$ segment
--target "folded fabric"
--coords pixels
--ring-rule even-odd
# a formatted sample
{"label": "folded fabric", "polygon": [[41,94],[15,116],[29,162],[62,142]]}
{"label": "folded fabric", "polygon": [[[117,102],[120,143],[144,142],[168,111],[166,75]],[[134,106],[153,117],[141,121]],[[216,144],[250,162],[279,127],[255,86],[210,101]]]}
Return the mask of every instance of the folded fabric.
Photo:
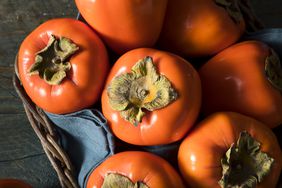
{"label": "folded fabric", "polygon": [[143,146],[141,150],[149,152],[159,156],[163,158],[169,162],[170,164],[176,168],[177,168],[178,165],[177,160],[178,150],[181,142],[175,142],[173,143],[164,145],[150,146]]}
{"label": "folded fabric", "polygon": [[114,150],[115,146],[114,138],[107,125],[107,122],[103,115],[97,110],[93,109],[86,109],[74,113],[62,115],[51,114],[46,112],[46,114],[49,118],[57,127],[58,132],[60,137],[60,142],[63,148],[69,156],[76,170],[77,174],[78,183],[80,187],[86,187],[88,176],[95,167],[105,160],[108,157],[114,154]]}

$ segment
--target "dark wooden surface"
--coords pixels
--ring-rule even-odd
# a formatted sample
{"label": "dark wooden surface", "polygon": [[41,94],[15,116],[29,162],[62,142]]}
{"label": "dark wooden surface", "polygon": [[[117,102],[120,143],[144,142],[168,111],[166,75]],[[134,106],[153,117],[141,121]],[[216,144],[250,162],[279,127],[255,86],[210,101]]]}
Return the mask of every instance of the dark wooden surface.
{"label": "dark wooden surface", "polygon": [[16,53],[21,42],[25,36],[41,23],[49,19],[57,17],[75,17],[77,13],[73,0],[49,0],[45,1],[41,0],[0,0],[0,178],[16,178],[21,179],[29,183],[35,188],[47,188],[60,187],[56,173],[52,168],[43,150],[39,141],[35,135],[24,113],[22,105],[13,88],[12,84],[13,64]]}
{"label": "dark wooden surface", "polygon": [[[73,0],[50,0],[46,1],[40,0],[0,0],[0,178],[16,178],[21,179],[29,183],[36,188],[46,188],[59,187],[58,179],[47,158],[43,151],[39,141],[32,130],[24,113],[22,105],[13,88],[12,83],[12,79],[14,58],[21,42],[28,33],[41,23],[49,19],[57,17],[75,17],[77,13]],[[253,5],[258,17],[262,20],[266,27],[282,27],[282,11],[281,0],[252,0]]]}

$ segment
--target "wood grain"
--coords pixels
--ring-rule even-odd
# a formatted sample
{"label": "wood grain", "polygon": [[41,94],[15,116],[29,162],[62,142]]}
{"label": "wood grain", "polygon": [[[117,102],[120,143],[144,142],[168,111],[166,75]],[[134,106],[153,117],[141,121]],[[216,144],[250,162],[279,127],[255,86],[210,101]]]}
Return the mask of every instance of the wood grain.
{"label": "wood grain", "polygon": [[31,127],[25,115],[21,102],[13,88],[12,81],[14,59],[20,44],[26,35],[32,31],[36,27],[43,22],[49,19],[60,17],[76,17],[77,11],[73,0],[50,0],[46,1],[36,0],[1,0],[0,3],[0,178],[16,178],[21,179],[29,183],[35,188],[51,188],[60,187],[57,176],[43,150],[39,141]]}

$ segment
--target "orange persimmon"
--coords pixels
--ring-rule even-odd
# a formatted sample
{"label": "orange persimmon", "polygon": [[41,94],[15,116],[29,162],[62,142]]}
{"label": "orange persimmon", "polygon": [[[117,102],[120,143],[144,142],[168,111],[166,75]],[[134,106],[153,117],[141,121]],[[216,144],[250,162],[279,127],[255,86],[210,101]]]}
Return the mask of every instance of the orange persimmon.
{"label": "orange persimmon", "polygon": [[174,142],[182,138],[189,130],[193,125],[198,116],[201,100],[201,88],[198,74],[194,68],[186,61],[180,57],[167,52],[146,48],[140,48],[128,52],[119,58],[110,72],[102,96],[102,111],[108,121],[110,128],[117,137],[126,142],[138,145],[151,145],[166,144]]}
{"label": "orange persimmon", "polygon": [[95,31],[99,34],[107,45],[114,51],[119,54],[122,54],[133,49],[143,47],[152,47],[156,43],[162,28],[166,8],[168,0],[94,0],[75,0],[75,2],[79,11],[88,24],[93,27]]}
{"label": "orange persimmon", "polygon": [[0,179],[0,188],[32,188],[32,186],[21,180],[17,179]]}
{"label": "orange persimmon", "polygon": [[201,79],[203,92],[202,109],[203,113],[207,115],[217,111],[232,111],[244,114],[255,118],[272,128],[276,127],[282,123],[282,98],[281,94],[282,88],[282,68],[278,57],[272,49],[262,42],[254,41],[246,41],[234,45],[222,51],[207,62],[200,68],[199,73]]}
{"label": "orange persimmon", "polygon": [[47,21],[38,27],[29,34],[22,43],[18,54],[17,65],[19,76],[25,90],[28,95],[34,103],[43,109],[48,112],[59,114],[63,114],[77,111],[90,106],[99,100],[99,99],[109,67],[107,52],[105,46],[97,35],[84,23],[74,19],[64,18]]}
{"label": "orange persimmon", "polygon": [[224,187],[232,187],[246,185],[245,183],[254,183],[248,187],[266,188],[264,187],[275,188],[278,181],[282,166],[282,154],[277,139],[271,130],[266,126],[260,122],[252,118],[233,112],[220,112],[212,115],[200,122],[196,127],[183,141],[180,146],[178,156],[178,164],[183,177],[187,184],[194,188],[203,187],[220,187],[219,183]]}
{"label": "orange persimmon", "polygon": [[185,57],[197,57],[213,55],[234,43],[241,37],[245,29],[245,23],[238,4],[241,1],[211,0],[174,0],[172,1],[168,1],[167,11],[159,41],[159,43],[161,48],[167,50]]}
{"label": "orange persimmon", "polygon": [[128,151],[116,154],[112,156],[107,159],[96,168],[90,175],[87,184],[86,188],[91,188],[95,187],[99,188],[106,184],[110,187],[114,185],[121,188],[126,187],[133,187],[134,184],[142,185],[141,187],[147,186],[147,188],[170,188],[175,187],[180,188],[184,188],[184,185],[180,177],[173,167],[169,163],[163,159],[157,156],[150,153],[137,151]]}

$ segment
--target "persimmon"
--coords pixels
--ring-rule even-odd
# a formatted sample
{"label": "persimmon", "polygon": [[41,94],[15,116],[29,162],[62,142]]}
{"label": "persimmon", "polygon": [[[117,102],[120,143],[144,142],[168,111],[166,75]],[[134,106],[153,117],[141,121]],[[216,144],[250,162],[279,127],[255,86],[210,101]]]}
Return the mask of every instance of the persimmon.
{"label": "persimmon", "polygon": [[94,170],[90,175],[87,184],[86,188],[100,187],[98,188],[108,187],[125,188],[125,187],[160,188],[170,188],[175,187],[180,188],[184,188],[184,185],[180,177],[173,167],[169,163],[163,159],[157,156],[150,153],[137,151],[128,151],[116,154],[112,156],[107,159]]}
{"label": "persimmon", "polygon": [[274,50],[262,42],[254,41],[245,41],[229,47],[216,55],[207,62],[200,68],[199,73],[201,79],[203,95],[202,102],[202,110],[205,115],[208,115],[217,111],[232,111],[244,114],[255,118],[272,128],[279,126],[282,122],[282,98],[281,94],[282,88],[282,68],[278,57]]}
{"label": "persimmon", "polygon": [[187,184],[194,188],[201,187],[239,187],[275,188],[278,181],[282,166],[282,153],[277,140],[272,131],[264,124],[252,118],[233,112],[219,112],[208,117],[199,123],[196,127],[183,141],[180,146],[178,156],[178,162],[181,173]]}
{"label": "persimmon", "polygon": [[18,54],[17,65],[19,76],[25,90],[28,95],[34,103],[43,109],[48,112],[59,114],[63,114],[77,111],[90,106],[99,100],[100,95],[104,85],[109,66],[108,58],[106,49],[100,38],[84,23],[74,19],[64,18],[59,18],[45,22],[35,29],[26,37],[22,43]]}
{"label": "persimmon", "polygon": [[0,187],[3,188],[32,188],[32,186],[21,180],[17,179],[0,179]]}
{"label": "persimmon", "polygon": [[168,0],[94,0],[75,0],[75,2],[79,11],[88,24],[97,32],[108,46],[114,51],[119,54],[122,54],[132,49],[143,47],[152,47],[156,42],[159,37],[163,23]]}
{"label": "persimmon", "polygon": [[198,57],[214,55],[237,41],[245,31],[245,22],[241,13],[240,6],[239,7],[240,0],[231,0],[233,1],[225,0],[174,0],[172,1],[168,1],[167,11],[159,41],[159,46],[164,49],[185,57]]}
{"label": "persimmon", "polygon": [[198,116],[201,100],[201,86],[198,74],[191,64],[180,57],[167,52],[146,48],[140,48],[128,52],[119,58],[112,68],[106,82],[105,88],[102,94],[102,111],[108,121],[110,128],[117,137],[128,143],[139,145],[155,145],[171,143],[181,139],[189,130],[193,125]]}

